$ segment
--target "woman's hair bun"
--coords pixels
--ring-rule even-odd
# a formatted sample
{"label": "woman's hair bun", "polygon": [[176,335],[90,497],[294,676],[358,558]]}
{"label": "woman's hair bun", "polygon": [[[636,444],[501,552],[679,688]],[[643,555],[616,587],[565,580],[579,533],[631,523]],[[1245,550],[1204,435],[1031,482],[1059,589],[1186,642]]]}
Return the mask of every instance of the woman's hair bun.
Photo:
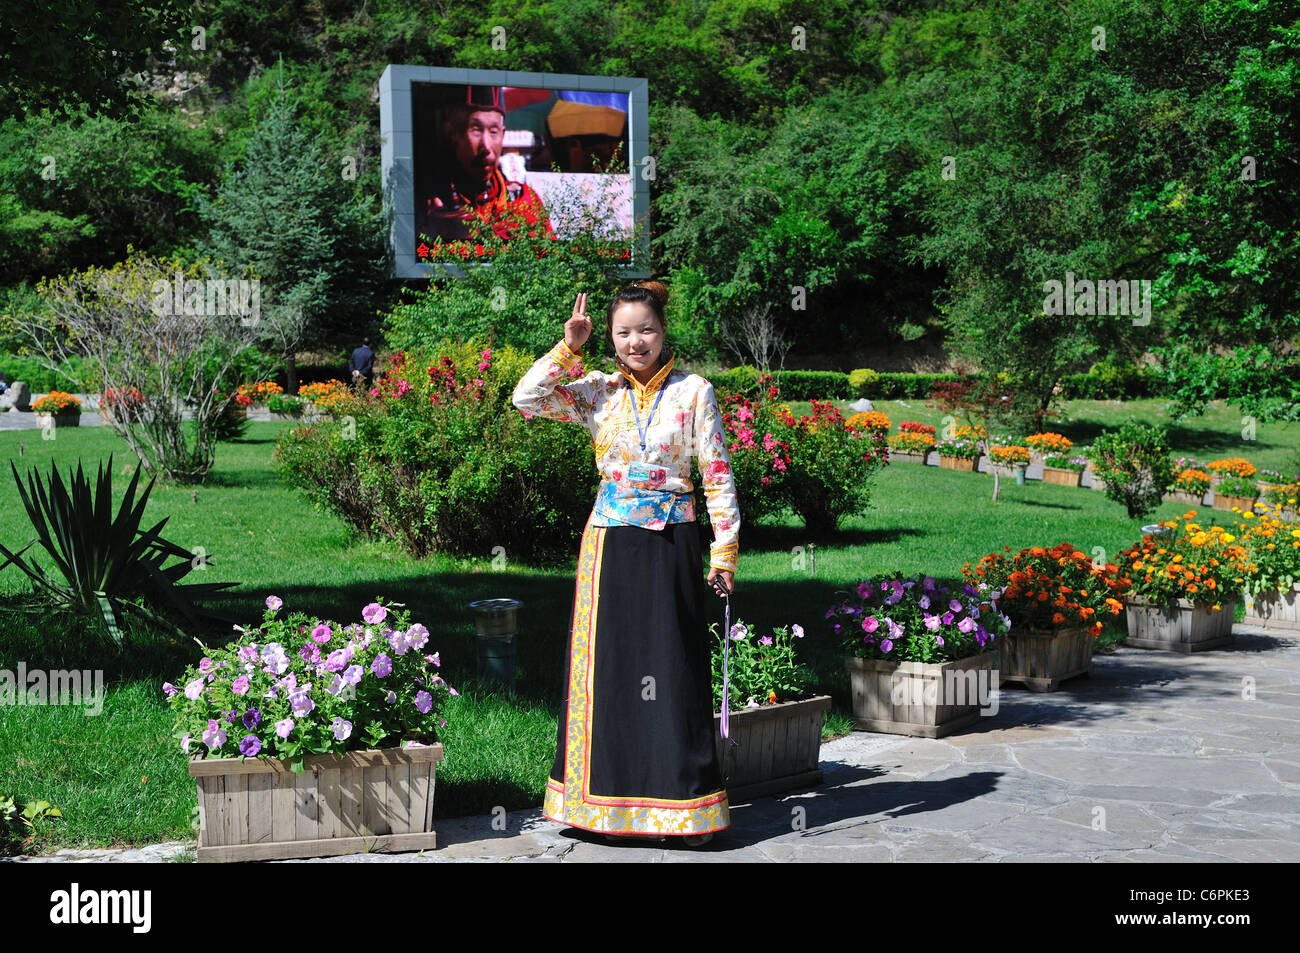
{"label": "woman's hair bun", "polygon": [[656,280],[637,281],[635,285],[651,293],[658,301],[661,307],[666,307],[669,299],[669,290],[664,283]]}

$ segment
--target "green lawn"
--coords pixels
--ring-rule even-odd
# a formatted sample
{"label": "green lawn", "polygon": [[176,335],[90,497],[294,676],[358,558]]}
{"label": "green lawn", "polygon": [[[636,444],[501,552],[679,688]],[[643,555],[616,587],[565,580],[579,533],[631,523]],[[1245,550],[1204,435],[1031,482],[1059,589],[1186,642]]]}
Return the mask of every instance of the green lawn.
{"label": "green lawn", "polygon": [[[538,805],[552,757],[577,550],[565,565],[547,568],[512,565],[494,571],[489,551],[477,559],[413,560],[391,544],[357,541],[334,517],[315,511],[295,492],[280,486],[270,465],[276,432],[290,424],[253,422],[245,440],[221,445],[211,484],[196,489],[158,486],[150,499],[148,518],[171,517],[164,535],[194,550],[202,546],[211,564],[204,577],[241,583],[221,605],[251,623],[260,618],[267,594],[282,596],[286,608],[352,622],[377,595],[406,604],[430,630],[449,680],[466,694],[449,713],[447,760],[439,770],[437,813],[444,816]],[[1121,506],[1090,490],[1004,482],[1000,501],[991,504],[992,477],[896,463],[878,475],[872,508],[829,538],[814,541],[798,525],[745,526],[733,609],[738,616],[763,628],[799,622],[809,631],[805,656],[838,709],[831,728],[845,731],[849,692],[839,649],[824,635],[823,614],[834,598],[866,576],[894,570],[956,578],[964,562],[999,548],[1070,541],[1085,551],[1113,555],[1141,535]],[[51,845],[141,843],[190,835],[194,794],[159,688],[199,652],[196,646],[147,634],[123,657],[93,643],[72,620],[24,616],[10,605],[26,579],[12,567],[0,572],[0,668],[103,668],[110,686],[103,715],[94,718],[70,708],[12,708],[0,717],[0,793],[51,800],[65,816],[51,827]],[[475,686],[473,624],[466,602],[497,595],[521,598],[518,697],[511,699]],[[0,433],[0,455],[20,468],[98,461],[115,452],[115,490],[119,498],[135,460],[109,430],[78,427],[46,443],[36,431]],[[0,505],[0,541],[15,549],[33,538],[14,491]],[[1258,445],[1283,459],[1300,426],[1260,427]],[[880,405],[892,420],[937,418],[887,401]],[[1100,405],[1075,410],[1079,428],[1115,413]],[[1208,427],[1197,445],[1177,448],[1205,455],[1221,432]],[[1249,448],[1228,448],[1229,435],[1213,454],[1232,452],[1255,459]],[[1168,503],[1156,517],[1172,516],[1185,507]]]}

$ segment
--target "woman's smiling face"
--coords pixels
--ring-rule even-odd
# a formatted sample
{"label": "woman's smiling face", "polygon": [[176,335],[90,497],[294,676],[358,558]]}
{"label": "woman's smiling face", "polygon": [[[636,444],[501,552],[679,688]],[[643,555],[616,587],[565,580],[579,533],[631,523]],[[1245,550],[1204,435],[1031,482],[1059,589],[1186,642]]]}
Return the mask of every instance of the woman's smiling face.
{"label": "woman's smiling face", "polygon": [[653,310],[643,302],[624,302],[614,310],[611,327],[611,332],[617,356],[632,373],[649,372],[655,368],[662,352],[664,340],[664,330]]}

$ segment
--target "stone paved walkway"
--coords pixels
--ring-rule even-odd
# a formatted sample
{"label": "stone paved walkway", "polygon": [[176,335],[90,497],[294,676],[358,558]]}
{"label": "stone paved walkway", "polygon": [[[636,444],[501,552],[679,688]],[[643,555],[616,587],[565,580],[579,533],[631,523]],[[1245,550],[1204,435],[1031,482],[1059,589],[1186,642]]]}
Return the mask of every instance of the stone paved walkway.
{"label": "stone paved walkway", "polygon": [[[824,744],[820,755],[826,782],[819,788],[732,806],[732,827],[703,849],[668,849],[643,843],[616,845],[548,821],[536,810],[510,813],[505,831],[493,831],[491,815],[437,821],[439,849],[422,854],[358,855],[313,862],[364,863],[525,860],[550,862],[983,861],[1137,862],[1146,861],[1300,861],[1300,634],[1237,625],[1234,647],[1189,656],[1125,648],[1096,658],[1096,673],[1048,695],[1004,688],[998,713],[968,731],[936,741],[862,732]],[[129,851],[64,851],[39,861],[155,860],[191,850],[187,844],[170,844]]]}

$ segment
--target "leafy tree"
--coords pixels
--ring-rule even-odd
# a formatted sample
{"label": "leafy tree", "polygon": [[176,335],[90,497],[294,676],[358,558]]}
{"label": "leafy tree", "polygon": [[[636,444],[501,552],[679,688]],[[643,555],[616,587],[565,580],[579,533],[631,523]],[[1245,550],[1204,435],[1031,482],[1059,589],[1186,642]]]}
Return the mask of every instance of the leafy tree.
{"label": "leafy tree", "polygon": [[382,224],[376,209],[353,192],[320,137],[307,134],[295,117],[295,106],[283,84],[248,147],[243,167],[228,167],[213,202],[201,201],[202,213],[211,230],[206,250],[235,273],[250,269],[263,284],[263,310],[271,313],[264,337],[286,358],[290,391],[297,390],[295,352],[301,345],[318,343],[326,330],[347,330],[372,303],[383,282],[385,265],[381,242]]}

